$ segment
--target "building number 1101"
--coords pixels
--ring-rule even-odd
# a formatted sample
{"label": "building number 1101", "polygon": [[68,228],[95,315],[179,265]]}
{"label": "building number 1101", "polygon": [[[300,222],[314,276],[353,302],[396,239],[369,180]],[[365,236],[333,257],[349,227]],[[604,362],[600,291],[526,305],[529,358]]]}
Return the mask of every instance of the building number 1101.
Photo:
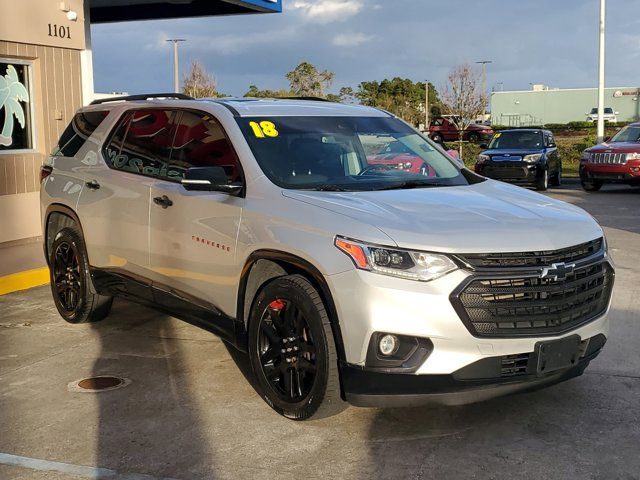
{"label": "building number 1101", "polygon": [[48,36],[53,37],[63,38],[70,39],[70,27],[61,25],[54,24],[48,23]]}

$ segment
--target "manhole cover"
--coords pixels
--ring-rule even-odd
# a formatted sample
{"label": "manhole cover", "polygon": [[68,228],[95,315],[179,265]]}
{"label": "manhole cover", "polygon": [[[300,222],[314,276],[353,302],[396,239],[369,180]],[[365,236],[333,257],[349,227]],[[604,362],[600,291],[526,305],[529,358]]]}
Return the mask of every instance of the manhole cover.
{"label": "manhole cover", "polygon": [[67,385],[70,392],[102,392],[117,389],[128,385],[132,382],[127,378],[112,376],[95,376],[71,382]]}

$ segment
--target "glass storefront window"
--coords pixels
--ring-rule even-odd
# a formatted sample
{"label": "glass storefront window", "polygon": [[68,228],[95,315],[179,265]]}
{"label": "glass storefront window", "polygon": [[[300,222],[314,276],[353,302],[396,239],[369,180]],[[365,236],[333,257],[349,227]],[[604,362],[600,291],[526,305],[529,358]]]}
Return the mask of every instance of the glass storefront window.
{"label": "glass storefront window", "polygon": [[31,109],[30,80],[30,65],[25,62],[0,58],[0,152],[10,150],[28,150],[33,149],[33,134]]}

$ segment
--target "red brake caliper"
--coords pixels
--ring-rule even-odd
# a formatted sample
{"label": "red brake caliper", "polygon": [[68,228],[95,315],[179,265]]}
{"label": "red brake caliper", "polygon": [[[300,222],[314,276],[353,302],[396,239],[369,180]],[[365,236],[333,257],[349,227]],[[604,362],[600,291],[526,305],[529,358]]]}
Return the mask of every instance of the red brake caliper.
{"label": "red brake caliper", "polygon": [[284,309],[286,305],[284,301],[279,299],[276,299],[271,302],[268,307],[273,310],[278,311],[280,311]]}

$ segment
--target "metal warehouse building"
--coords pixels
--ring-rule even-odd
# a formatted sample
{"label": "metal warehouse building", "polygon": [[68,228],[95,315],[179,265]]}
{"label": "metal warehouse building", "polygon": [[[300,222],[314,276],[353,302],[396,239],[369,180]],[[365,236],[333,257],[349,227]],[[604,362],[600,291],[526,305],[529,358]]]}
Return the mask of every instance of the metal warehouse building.
{"label": "metal warehouse building", "polygon": [[[597,106],[597,88],[561,89],[550,89],[542,85],[534,85],[533,90],[523,91],[515,91],[493,92],[491,96],[491,125],[522,126],[557,123],[567,123],[573,121],[585,121],[587,112]],[[619,122],[635,121],[640,119],[640,87],[615,87],[605,89],[605,108],[610,107],[618,113],[617,118]]]}

